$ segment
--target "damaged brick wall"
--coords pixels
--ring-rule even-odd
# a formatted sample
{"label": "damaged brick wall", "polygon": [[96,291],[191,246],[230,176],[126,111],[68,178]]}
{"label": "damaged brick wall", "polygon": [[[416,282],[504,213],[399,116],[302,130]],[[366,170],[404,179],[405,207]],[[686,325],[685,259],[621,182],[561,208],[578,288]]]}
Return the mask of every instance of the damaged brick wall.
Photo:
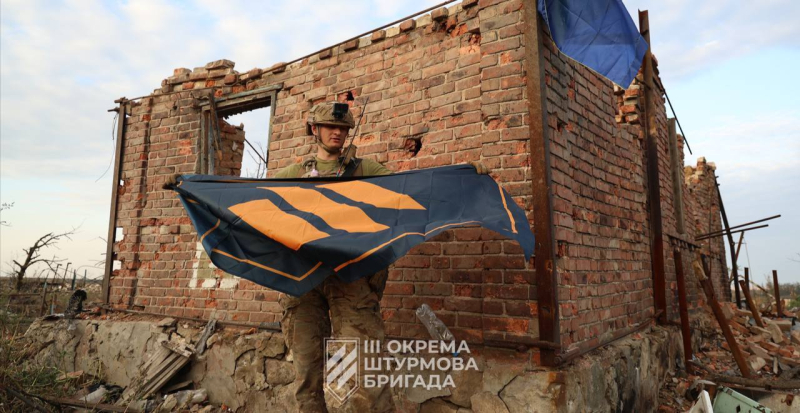
{"label": "damaged brick wall", "polygon": [[[276,293],[246,281],[224,275],[213,267],[197,245],[197,238],[175,195],[159,187],[171,173],[196,173],[203,135],[199,102],[212,91],[218,102],[233,94],[281,84],[275,102],[269,162],[270,174],[309,155],[315,150],[313,139],[305,134],[305,117],[313,103],[355,96],[354,114],[359,115],[364,98],[370,99],[357,144],[360,156],[376,160],[396,171],[456,164],[479,159],[493,170],[493,177],[529,212],[530,187],[527,112],[523,67],[521,1],[466,1],[325,51],[297,63],[239,73],[224,59],[193,70],[178,69],[150,96],[134,103],[126,128],[123,175],[126,185],[120,204],[118,224],[126,235],[115,247],[122,267],[112,277],[111,303],[180,316],[207,317],[215,310],[216,316],[238,321],[279,321],[280,313]],[[479,227],[448,231],[414,249],[392,267],[383,302],[387,335],[425,338],[426,334],[413,312],[422,302],[430,305],[458,336],[472,340],[537,337],[534,272],[517,245]],[[233,164],[242,140],[226,139],[222,159],[217,161],[217,173],[236,173],[241,164]],[[422,146],[416,155],[402,149],[406,138],[420,138]],[[223,123],[223,132],[233,128]]]}
{"label": "damaged brick wall", "polygon": [[[692,227],[692,234],[703,234],[722,230],[722,224],[719,201],[717,196],[716,181],[714,177],[716,166],[713,162],[709,163],[702,157],[697,160],[696,166],[687,165],[684,169],[685,182],[687,191],[688,204],[693,207],[691,216],[687,214],[687,225]],[[711,277],[717,297],[721,300],[732,301],[730,277],[731,270],[726,266],[726,237],[716,237],[697,242],[710,257],[711,269]],[[700,296],[699,304],[705,303],[705,296]]]}
{"label": "damaged brick wall", "polygon": [[[353,110],[357,117],[366,98],[370,98],[358,140],[359,156],[380,161],[395,172],[482,160],[532,221],[528,102],[522,33],[525,27],[521,0],[466,0],[461,3],[329,49],[301,61],[238,73],[230,60],[219,60],[195,69],[179,69],[148,97],[132,102],[127,119],[117,223],[125,235],[114,246],[120,265],[111,278],[110,304],[178,316],[223,318],[236,321],[269,322],[281,319],[276,292],[216,270],[198,244],[191,224],[175,194],[160,187],[172,173],[201,173],[206,131],[202,115],[212,93],[219,103],[243,92],[275,88],[269,150],[269,174],[305,158],[315,151],[313,139],[305,134],[305,118],[313,103],[356,98]],[[540,27],[545,40],[543,52],[553,184],[562,344],[568,345],[600,340],[605,334],[643,321],[654,315],[646,170],[641,126],[641,85],[635,84],[626,92],[560,53]],[[413,313],[422,302],[431,306],[459,339],[512,341],[538,337],[536,273],[517,245],[479,227],[447,231],[417,247],[392,266],[382,305],[388,336],[423,337],[427,334]],[[711,227],[718,228],[718,208],[699,188],[680,182],[687,224],[683,235],[677,229],[666,110],[660,91],[656,102],[669,315],[677,318],[675,275],[668,235],[690,240],[709,223],[697,214],[711,211]],[[239,175],[245,130],[222,122],[222,148],[215,160],[216,173]],[[403,149],[408,138],[422,142],[417,154]],[[701,296],[692,283],[689,301],[699,302]],[[682,139],[676,144],[683,165]],[[724,267],[714,275],[722,280]]]}
{"label": "damaged brick wall", "polygon": [[[551,167],[553,179],[554,219],[558,249],[559,291],[562,345],[597,342],[608,333],[646,321],[654,315],[654,308],[647,170],[644,129],[641,124],[644,117],[644,87],[641,72],[627,91],[615,86],[608,80],[559,52],[546,32],[542,31],[544,42],[543,59],[547,62],[545,80],[547,87],[548,132],[551,139]],[[677,282],[670,237],[692,242],[696,235],[719,228],[719,203],[680,179],[676,181],[670,161],[670,150],[677,150],[680,169],[684,160],[682,139],[670,137],[663,89],[655,90],[656,131],[655,140],[658,146],[660,198],[663,231],[668,318],[678,320]],[[684,253],[684,270],[688,279],[687,299],[693,308],[706,300],[690,271],[691,255]],[[711,256],[714,260],[712,276],[719,292],[724,282],[724,251],[721,244],[715,243]],[[677,215],[680,207],[688,217],[701,211],[705,218],[680,230]],[[683,190],[683,203],[676,202],[675,189]],[[716,220],[708,227],[709,217]]]}

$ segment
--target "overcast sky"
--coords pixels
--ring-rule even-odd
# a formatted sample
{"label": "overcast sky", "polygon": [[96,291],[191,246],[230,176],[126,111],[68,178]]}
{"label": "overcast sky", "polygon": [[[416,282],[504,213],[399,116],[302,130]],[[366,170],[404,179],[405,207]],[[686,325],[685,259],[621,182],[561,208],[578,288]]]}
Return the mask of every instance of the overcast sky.
{"label": "overcast sky", "polygon": [[[90,265],[104,257],[111,187],[111,172],[106,173],[113,156],[112,130],[114,99],[122,96],[133,97],[148,94],[178,67],[192,68],[223,57],[234,61],[239,72],[293,59],[433,5],[438,1],[354,0],[253,2],[249,1],[129,1],[123,2],[2,0],[0,8],[0,202],[14,202],[13,208],[1,214],[11,226],[0,228],[0,262],[3,272],[8,271],[7,263],[42,234],[81,226],[76,237],[45,253],[65,258],[91,275],[100,276],[103,268]],[[740,262],[751,267],[756,281],[777,268],[783,281],[800,282],[800,256],[797,233],[800,228],[800,104],[796,73],[800,64],[800,3],[791,0],[737,1],[710,0],[703,2],[675,0],[671,1],[625,1],[636,23],[636,9],[650,9],[651,38],[660,73],[695,155],[686,154],[689,165],[700,155],[717,164],[724,197],[732,225],[779,213],[784,216],[768,228],[749,233]],[[268,120],[266,110],[232,120],[245,123],[248,136],[264,136]]]}

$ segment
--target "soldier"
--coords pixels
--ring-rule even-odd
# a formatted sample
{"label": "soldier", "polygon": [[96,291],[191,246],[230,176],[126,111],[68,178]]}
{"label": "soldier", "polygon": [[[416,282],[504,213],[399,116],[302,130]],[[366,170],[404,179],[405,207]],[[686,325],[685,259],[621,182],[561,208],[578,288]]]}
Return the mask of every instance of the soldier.
{"label": "soldier", "polygon": [[[323,389],[324,361],[324,339],[331,336],[337,338],[358,338],[360,343],[367,339],[383,341],[385,336],[379,304],[389,271],[383,270],[372,276],[347,284],[334,276],[328,278],[316,288],[301,297],[293,297],[281,294],[279,300],[284,310],[281,324],[287,344],[292,351],[298,386],[295,394],[301,412],[326,412]],[[314,136],[318,147],[314,158],[287,167],[277,173],[274,178],[290,178],[335,176],[340,168],[342,151],[349,131],[355,124],[353,117],[345,104],[327,102],[313,106],[307,121],[307,133]],[[366,388],[362,387],[347,400],[352,412],[382,412],[395,410],[388,387]],[[341,176],[366,176],[387,175],[392,172],[376,161],[356,158],[344,168]],[[488,174],[488,169],[479,162],[469,162],[481,174]]]}
{"label": "soldier", "polygon": [[[301,412],[327,412],[323,391],[324,361],[324,339],[331,336],[345,338],[358,338],[361,343],[366,339],[384,341],[384,331],[379,304],[388,275],[387,269],[351,283],[345,283],[335,276],[330,277],[314,289],[301,297],[292,297],[281,293],[279,300],[283,308],[283,318],[281,323],[287,346],[292,350],[297,384],[295,395]],[[335,176],[340,169],[340,158],[349,130],[356,125],[346,104],[327,102],[313,106],[307,121],[307,132],[315,137],[318,148],[314,158],[287,167],[277,173],[274,178],[291,178]],[[367,412],[385,412],[394,410],[390,392],[387,387],[366,388],[362,387],[347,400],[352,411]],[[387,175],[392,172],[379,163],[371,160],[354,158],[343,170],[341,176],[364,176]]]}

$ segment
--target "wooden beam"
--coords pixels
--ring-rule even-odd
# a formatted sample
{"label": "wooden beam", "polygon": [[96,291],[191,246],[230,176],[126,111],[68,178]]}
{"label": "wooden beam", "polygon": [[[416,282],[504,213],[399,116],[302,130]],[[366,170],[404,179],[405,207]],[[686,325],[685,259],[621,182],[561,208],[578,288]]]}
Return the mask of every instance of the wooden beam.
{"label": "wooden beam", "polygon": [[113,269],[113,264],[115,256],[113,251],[114,247],[116,231],[116,223],[118,204],[118,197],[120,181],[125,133],[124,134],[127,112],[127,100],[123,98],[118,99],[119,106],[117,109],[118,118],[116,128],[116,142],[114,162],[111,200],[110,207],[109,224],[107,238],[106,258],[102,288],[102,302],[109,305],[110,293],[110,280]]}
{"label": "wooden beam", "polygon": [[783,317],[782,305],[782,301],[780,296],[779,283],[778,277],[777,270],[772,270],[773,278],[773,282],[775,294],[777,317]]}
{"label": "wooden beam", "polygon": [[748,378],[753,376],[748,363],[743,354],[731,331],[730,326],[715,295],[712,282],[706,274],[710,274],[710,268],[707,268],[705,264],[701,264],[696,260],[694,264],[694,269],[697,274],[709,304],[718,322],[743,377]]}
{"label": "wooden beam", "polygon": [[753,300],[748,287],[744,281],[740,280],[739,282],[747,304],[754,319],[757,325],[762,328],[766,328],[766,326],[760,315],[758,310]]}

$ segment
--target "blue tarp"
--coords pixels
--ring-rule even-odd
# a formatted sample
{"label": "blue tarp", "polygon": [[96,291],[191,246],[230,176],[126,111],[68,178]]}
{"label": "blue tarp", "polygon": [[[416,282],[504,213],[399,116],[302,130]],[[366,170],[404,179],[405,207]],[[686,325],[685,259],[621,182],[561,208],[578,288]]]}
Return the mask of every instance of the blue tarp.
{"label": "blue tarp", "polygon": [[478,175],[472,166],[460,165],[363,178],[255,179],[200,175],[184,175],[174,189],[179,194],[203,246],[213,263],[222,270],[264,286],[300,297],[330,276],[351,282],[386,268],[416,245],[447,229],[473,225],[480,225],[519,242],[526,257],[530,258],[534,248],[534,238],[525,213],[489,175]]}
{"label": "blue tarp", "polygon": [[553,39],[558,47],[564,54],[601,74],[620,86],[627,88],[636,76],[649,46],[639,32],[621,0],[538,0],[538,10],[548,25]]}

